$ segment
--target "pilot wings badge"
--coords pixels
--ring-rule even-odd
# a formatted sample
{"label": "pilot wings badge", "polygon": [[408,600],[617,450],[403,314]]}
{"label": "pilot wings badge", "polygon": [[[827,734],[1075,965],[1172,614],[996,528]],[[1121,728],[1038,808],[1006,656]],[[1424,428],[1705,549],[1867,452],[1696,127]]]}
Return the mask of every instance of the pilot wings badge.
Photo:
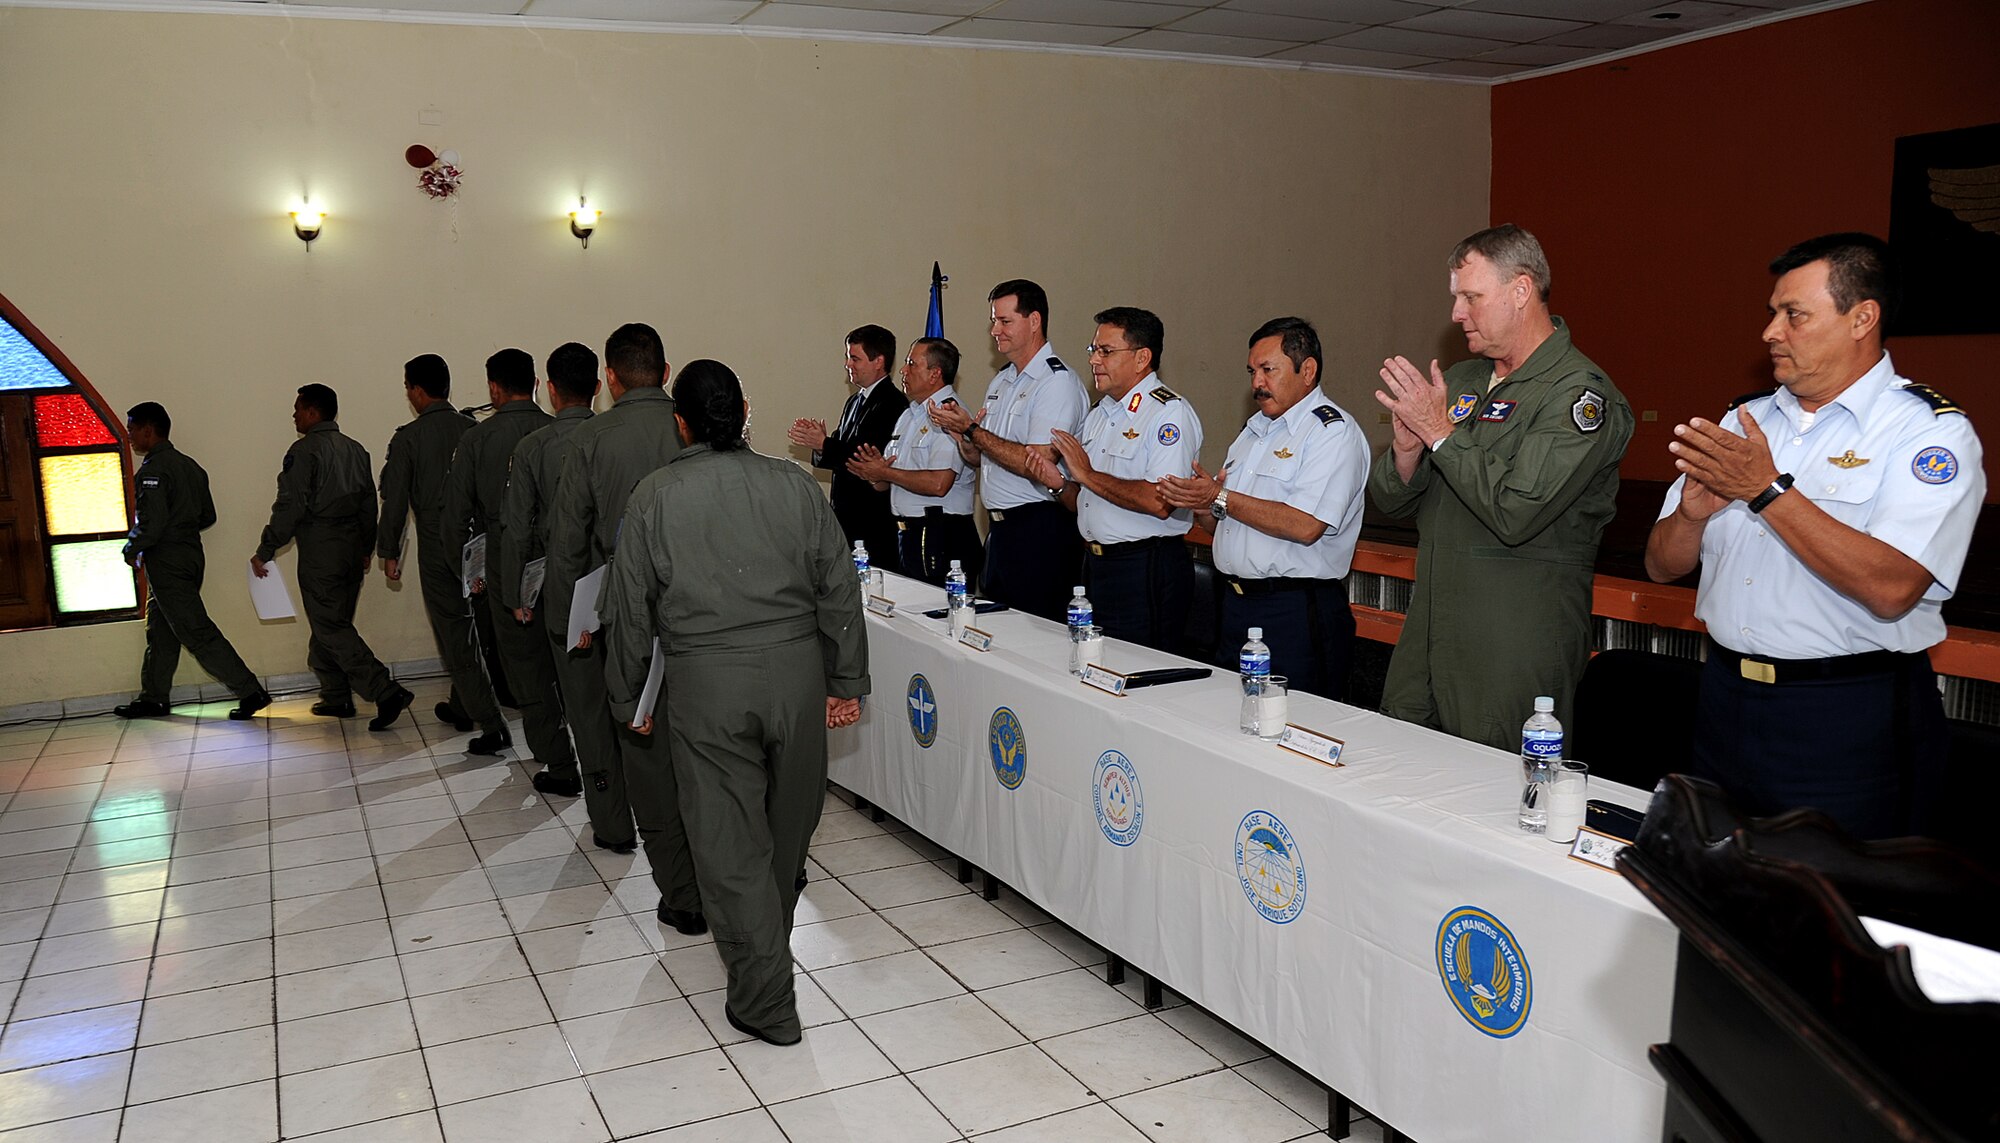
{"label": "pilot wings badge", "polygon": [[1828,462],[1843,470],[1850,469],[1870,463],[1870,458],[1858,458],[1852,449],[1846,451],[1840,456],[1826,458]]}

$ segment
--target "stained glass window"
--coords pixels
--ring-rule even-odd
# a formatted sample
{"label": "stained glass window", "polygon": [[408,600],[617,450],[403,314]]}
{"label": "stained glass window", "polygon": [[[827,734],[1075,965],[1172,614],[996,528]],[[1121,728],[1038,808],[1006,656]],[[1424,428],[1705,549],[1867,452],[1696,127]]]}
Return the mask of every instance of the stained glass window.
{"label": "stained glass window", "polygon": [[44,448],[101,445],[115,446],[119,441],[82,394],[65,393],[38,396],[34,398],[34,417],[37,442]]}
{"label": "stained glass window", "polygon": [[9,322],[0,319],[0,390],[43,388],[69,388],[71,382],[43,353]]}
{"label": "stained glass window", "polygon": [[124,495],[124,474],[121,456],[114,452],[46,456],[40,459],[46,527],[50,537],[124,531],[128,528]]}
{"label": "stained glass window", "polygon": [[58,611],[82,612],[130,609],[138,606],[133,575],[122,559],[123,539],[52,545],[51,552]]}

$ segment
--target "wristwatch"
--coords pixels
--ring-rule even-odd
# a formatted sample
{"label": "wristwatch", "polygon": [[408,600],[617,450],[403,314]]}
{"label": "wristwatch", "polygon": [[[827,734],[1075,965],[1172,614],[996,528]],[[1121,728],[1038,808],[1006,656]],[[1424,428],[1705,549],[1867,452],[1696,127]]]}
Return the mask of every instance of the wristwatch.
{"label": "wristwatch", "polygon": [[1759,514],[1782,494],[1794,486],[1794,476],[1789,473],[1780,473],[1765,490],[1746,505],[1752,513]]}
{"label": "wristwatch", "polygon": [[1219,489],[1209,508],[1210,513],[1214,519],[1219,521],[1227,518],[1227,511],[1228,491],[1224,489]]}

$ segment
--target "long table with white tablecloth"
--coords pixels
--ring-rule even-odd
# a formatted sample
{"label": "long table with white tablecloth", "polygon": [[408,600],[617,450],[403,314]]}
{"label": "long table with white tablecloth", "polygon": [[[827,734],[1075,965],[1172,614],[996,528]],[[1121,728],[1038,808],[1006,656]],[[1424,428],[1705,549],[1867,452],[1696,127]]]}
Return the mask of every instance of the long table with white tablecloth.
{"label": "long table with white tablecloth", "polygon": [[[897,614],[867,616],[874,693],[858,726],[832,734],[830,776],[1109,950],[1239,1029],[1421,1143],[1640,1140],[1658,1136],[1664,1089],[1645,1059],[1647,1045],[1667,1039],[1677,931],[1619,877],[1566,857],[1567,848],[1521,832],[1515,822],[1521,776],[1518,758],[1350,706],[1294,693],[1289,721],[1346,742],[1338,768],[1238,733],[1240,689],[1233,672],[1114,696],[1082,685],[1067,672],[1068,638],[1062,626],[1011,611],[978,617],[994,648],[983,652],[949,640],[944,623],[921,614],[944,603],[939,588],[890,575],[884,592]],[[1182,658],[1112,641],[1105,664],[1117,672],[1187,664]],[[1592,796],[1643,807],[1642,792],[1593,781]]]}

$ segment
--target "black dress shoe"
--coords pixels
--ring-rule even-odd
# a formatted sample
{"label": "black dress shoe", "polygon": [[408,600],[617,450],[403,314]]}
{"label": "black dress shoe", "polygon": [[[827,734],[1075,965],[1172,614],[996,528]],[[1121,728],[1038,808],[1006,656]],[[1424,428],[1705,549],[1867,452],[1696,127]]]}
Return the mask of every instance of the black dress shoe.
{"label": "black dress shoe", "polygon": [[260,689],[251,695],[240,700],[237,706],[228,711],[229,719],[240,721],[251,719],[260,711],[269,706],[273,700],[271,694]]}
{"label": "black dress shoe", "polygon": [[738,1018],[725,1002],[724,1013],[729,1024],[738,1031],[775,1046],[790,1046],[799,1043],[803,1034],[794,1034],[787,1038],[781,1038],[750,1026]]}
{"label": "black dress shoe", "polygon": [[460,712],[448,702],[438,702],[434,708],[434,713],[440,721],[451,726],[459,732],[469,732],[475,728],[474,721]]}
{"label": "black dress shoe", "polygon": [[390,696],[378,703],[376,716],[368,723],[370,731],[385,731],[391,728],[404,711],[415,701],[416,696],[406,688],[399,687]]}
{"label": "black dress shoe", "polygon": [[[637,848],[636,840],[620,842],[607,842],[593,832],[592,841],[594,846],[617,854],[626,855],[634,853]],[[693,916],[699,917],[699,913]]]}
{"label": "black dress shoe", "polygon": [[532,775],[532,786],[538,792],[566,798],[576,798],[582,793],[582,784],[580,778],[560,778],[549,771],[545,770]]}
{"label": "black dress shoe", "polygon": [[114,707],[112,713],[122,719],[131,719],[167,716],[170,712],[168,704],[144,700],[136,700],[131,702]]}
{"label": "black dress shoe", "polygon": [[467,744],[466,749],[470,755],[497,756],[505,749],[511,746],[511,733],[504,728],[500,730],[482,734],[474,738]]}
{"label": "black dress shoe", "polygon": [[670,926],[683,935],[696,936],[706,933],[708,928],[705,918],[701,912],[681,910],[670,908],[663,900],[656,910],[657,919],[663,924]]}
{"label": "black dress shoe", "polygon": [[356,717],[357,709],[351,701],[339,703],[322,700],[314,703],[310,709],[310,713],[317,716],[329,717],[342,719]]}

